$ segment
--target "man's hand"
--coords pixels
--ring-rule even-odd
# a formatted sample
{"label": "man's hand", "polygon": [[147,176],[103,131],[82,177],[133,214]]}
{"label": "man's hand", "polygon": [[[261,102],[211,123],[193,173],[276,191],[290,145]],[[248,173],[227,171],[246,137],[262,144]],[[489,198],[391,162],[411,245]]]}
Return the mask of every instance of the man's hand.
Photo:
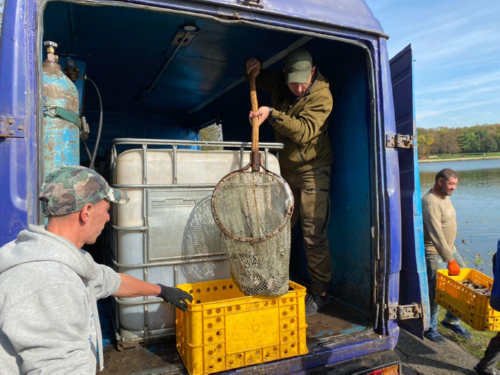
{"label": "man's hand", "polygon": [[171,303],[181,310],[186,311],[187,305],[184,299],[188,299],[190,302],[194,299],[190,294],[180,289],[172,287],[168,287],[161,284],[157,284],[161,287],[161,291],[158,296],[162,297],[165,301]]}
{"label": "man's hand", "polygon": [[257,118],[257,126],[259,126],[269,117],[270,111],[270,107],[264,106],[262,106],[258,108],[257,112],[253,112],[251,110],[249,114],[249,118],[250,124],[252,124],[252,120],[253,118]]}
{"label": "man's hand", "polygon": [[456,276],[460,274],[460,267],[456,261],[457,260],[452,260],[448,262],[448,275],[451,276]]}
{"label": "man's hand", "polygon": [[250,75],[253,70],[256,78],[260,73],[261,69],[261,63],[258,59],[254,58],[251,58],[246,61],[246,71],[247,75]]}

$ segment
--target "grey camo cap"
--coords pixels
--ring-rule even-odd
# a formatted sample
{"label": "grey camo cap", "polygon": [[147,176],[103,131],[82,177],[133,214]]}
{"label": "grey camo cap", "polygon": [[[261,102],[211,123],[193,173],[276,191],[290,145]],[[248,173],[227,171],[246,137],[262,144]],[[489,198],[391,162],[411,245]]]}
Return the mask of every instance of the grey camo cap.
{"label": "grey camo cap", "polygon": [[49,174],[46,178],[41,190],[39,198],[42,202],[42,209],[45,216],[61,216],[80,211],[84,205],[89,203],[94,204],[104,199],[114,203],[126,203],[128,200],[125,192],[120,190],[111,188],[104,178],[92,169],[80,166],[65,166],[57,169]]}

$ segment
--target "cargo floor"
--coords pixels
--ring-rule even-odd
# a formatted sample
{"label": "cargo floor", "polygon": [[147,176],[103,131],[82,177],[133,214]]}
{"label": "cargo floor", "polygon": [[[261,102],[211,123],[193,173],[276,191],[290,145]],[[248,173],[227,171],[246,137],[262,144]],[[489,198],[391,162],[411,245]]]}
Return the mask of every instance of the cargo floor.
{"label": "cargo floor", "polygon": [[[187,374],[180,358],[175,350],[175,338],[170,338],[160,344],[145,346],[141,346],[123,351],[118,351],[115,347],[110,347],[105,350],[105,371],[98,373],[103,375],[120,374],[147,375]],[[307,318],[308,349],[312,352],[321,349],[325,343],[330,347],[354,342],[372,333],[369,322],[350,308],[338,303],[334,303],[324,310]]]}

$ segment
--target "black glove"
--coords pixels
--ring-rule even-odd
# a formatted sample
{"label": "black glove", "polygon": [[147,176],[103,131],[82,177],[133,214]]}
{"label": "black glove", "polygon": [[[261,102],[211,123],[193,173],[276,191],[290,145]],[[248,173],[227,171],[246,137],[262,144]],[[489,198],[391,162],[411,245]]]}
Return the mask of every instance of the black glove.
{"label": "black glove", "polygon": [[157,284],[161,287],[161,291],[158,296],[163,298],[167,302],[171,303],[181,310],[186,311],[187,305],[184,299],[188,299],[190,302],[194,299],[190,294],[178,288],[170,287],[161,284]]}

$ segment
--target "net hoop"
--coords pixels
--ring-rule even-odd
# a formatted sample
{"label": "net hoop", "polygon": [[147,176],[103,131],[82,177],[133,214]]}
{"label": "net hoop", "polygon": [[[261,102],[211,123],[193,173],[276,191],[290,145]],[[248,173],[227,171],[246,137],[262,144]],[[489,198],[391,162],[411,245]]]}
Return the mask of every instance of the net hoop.
{"label": "net hoop", "polygon": [[[284,178],[268,170],[262,166],[260,167],[259,171],[251,171],[251,164],[249,164],[243,168],[229,173],[220,180],[216,186],[212,194],[211,204],[214,221],[224,234],[235,241],[254,243],[264,241],[273,237],[282,230],[291,218],[294,208],[294,197],[291,188]],[[285,211],[282,222],[268,234],[258,237],[244,237],[236,235],[227,228],[220,219],[216,209],[218,198],[218,194],[230,180],[243,174],[259,174],[269,176],[276,180],[280,184],[281,184],[287,196],[288,206]]]}

